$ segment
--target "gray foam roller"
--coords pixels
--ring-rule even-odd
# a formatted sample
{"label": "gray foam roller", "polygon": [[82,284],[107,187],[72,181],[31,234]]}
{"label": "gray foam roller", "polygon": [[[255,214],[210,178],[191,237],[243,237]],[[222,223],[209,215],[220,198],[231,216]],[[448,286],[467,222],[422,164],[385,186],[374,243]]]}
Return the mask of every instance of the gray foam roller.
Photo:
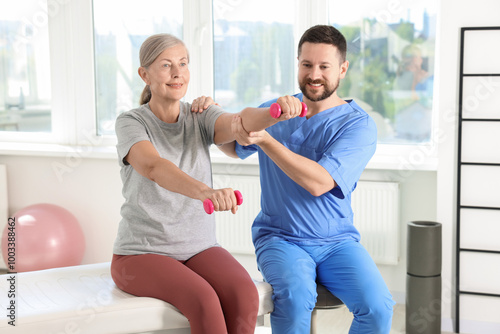
{"label": "gray foam roller", "polygon": [[409,222],[407,228],[407,273],[416,276],[435,276],[441,274],[442,254],[442,229],[440,223],[424,221]]}
{"label": "gray foam roller", "polygon": [[406,311],[406,334],[432,334],[441,333],[441,276],[431,277],[418,277],[407,274]]}

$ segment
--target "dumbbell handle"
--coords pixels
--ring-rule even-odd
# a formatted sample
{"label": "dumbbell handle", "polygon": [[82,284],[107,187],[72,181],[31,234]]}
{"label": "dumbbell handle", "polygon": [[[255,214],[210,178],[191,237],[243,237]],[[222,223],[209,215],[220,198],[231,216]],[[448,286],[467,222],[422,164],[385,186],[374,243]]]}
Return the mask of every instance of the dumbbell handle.
{"label": "dumbbell handle", "polygon": [[[270,107],[270,115],[274,118],[278,118],[280,117],[282,112],[281,110],[281,106],[277,103],[273,103]],[[298,116],[302,117],[306,116],[307,112],[307,105],[303,102],[301,102],[302,106],[302,110],[300,115]]]}
{"label": "dumbbell handle", "polygon": [[[208,214],[212,214],[214,211],[214,206],[213,202],[209,199],[205,199],[207,200],[204,200],[203,205],[206,213]],[[237,203],[237,205],[241,205],[243,202],[243,197],[240,191],[236,190],[235,189],[234,193],[236,197]]]}

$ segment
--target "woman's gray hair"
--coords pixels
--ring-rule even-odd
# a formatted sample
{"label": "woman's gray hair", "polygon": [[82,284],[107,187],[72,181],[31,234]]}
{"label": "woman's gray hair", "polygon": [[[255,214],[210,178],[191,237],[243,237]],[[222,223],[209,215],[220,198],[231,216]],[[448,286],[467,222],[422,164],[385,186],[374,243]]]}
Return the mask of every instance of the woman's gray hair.
{"label": "woman's gray hair", "polygon": [[[169,48],[180,44],[185,47],[185,45],[181,40],[176,37],[172,35],[163,33],[150,36],[145,40],[141,46],[139,54],[140,62],[140,66],[147,69],[156,59],[163,51]],[[141,95],[140,100],[140,105],[144,104],[149,102],[151,98],[151,91],[149,85],[146,85]],[[189,60],[189,52],[188,54],[188,62]]]}

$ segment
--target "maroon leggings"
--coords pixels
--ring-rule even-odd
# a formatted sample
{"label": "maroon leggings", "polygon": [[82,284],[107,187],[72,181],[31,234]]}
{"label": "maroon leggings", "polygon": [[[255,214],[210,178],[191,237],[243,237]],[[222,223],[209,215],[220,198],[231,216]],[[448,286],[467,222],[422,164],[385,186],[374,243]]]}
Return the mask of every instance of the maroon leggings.
{"label": "maroon leggings", "polygon": [[128,293],[138,296],[158,298],[177,307],[189,320],[192,334],[239,334],[254,333],[259,303],[258,293],[255,285],[245,269],[233,258],[231,254],[221,247],[213,247],[202,252],[185,261],[179,261],[163,255],[150,254],[125,256],[121,255],[114,255],[112,260],[111,273],[113,280],[120,289]]}

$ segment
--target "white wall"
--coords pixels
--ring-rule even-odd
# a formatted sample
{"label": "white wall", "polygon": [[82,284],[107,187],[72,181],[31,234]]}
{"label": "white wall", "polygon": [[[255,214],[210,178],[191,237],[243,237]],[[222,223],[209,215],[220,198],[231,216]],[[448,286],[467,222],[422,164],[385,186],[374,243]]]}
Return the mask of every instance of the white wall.
{"label": "white wall", "polygon": [[[439,128],[441,132],[439,143],[439,164],[437,178],[437,220],[443,224],[443,289],[442,304],[443,318],[451,318],[454,311],[454,275],[455,224],[456,186],[456,169],[458,98],[458,82],[460,54],[460,28],[476,26],[500,26],[500,0],[441,0],[441,10],[438,45],[439,63],[436,74],[439,76],[438,91]],[[496,319],[497,325],[493,331],[488,331],[480,328],[481,324],[474,322],[481,319],[482,309],[478,308],[476,314],[464,321],[473,323],[474,333],[500,333],[499,318]],[[451,330],[451,321],[443,323],[443,330]],[[498,41],[492,42],[498,45]]]}
{"label": "white wall", "polygon": [[[0,156],[0,164],[5,164],[7,168],[8,200],[8,210],[11,217],[17,211],[29,205],[40,203],[50,203],[62,206],[74,214],[80,223],[86,239],[86,251],[82,263],[93,263],[111,261],[112,245],[120,218],[120,207],[123,200],[121,193],[121,184],[118,163],[115,159],[73,159],[69,160],[65,157],[37,157],[15,156]],[[66,169],[61,169],[64,165]]]}
{"label": "white wall", "polygon": [[[407,251],[406,247],[407,229],[407,223],[413,221],[436,221],[436,173],[420,171],[408,172],[401,174],[397,171],[389,171],[391,178],[400,182],[400,187],[401,205],[400,210],[401,214],[400,225],[400,260],[397,266],[383,265],[378,266],[396,302],[404,304],[405,302],[407,264],[406,257]],[[377,176],[382,172],[369,170],[363,174],[363,178],[369,175]],[[383,171],[387,175],[388,171]]]}

